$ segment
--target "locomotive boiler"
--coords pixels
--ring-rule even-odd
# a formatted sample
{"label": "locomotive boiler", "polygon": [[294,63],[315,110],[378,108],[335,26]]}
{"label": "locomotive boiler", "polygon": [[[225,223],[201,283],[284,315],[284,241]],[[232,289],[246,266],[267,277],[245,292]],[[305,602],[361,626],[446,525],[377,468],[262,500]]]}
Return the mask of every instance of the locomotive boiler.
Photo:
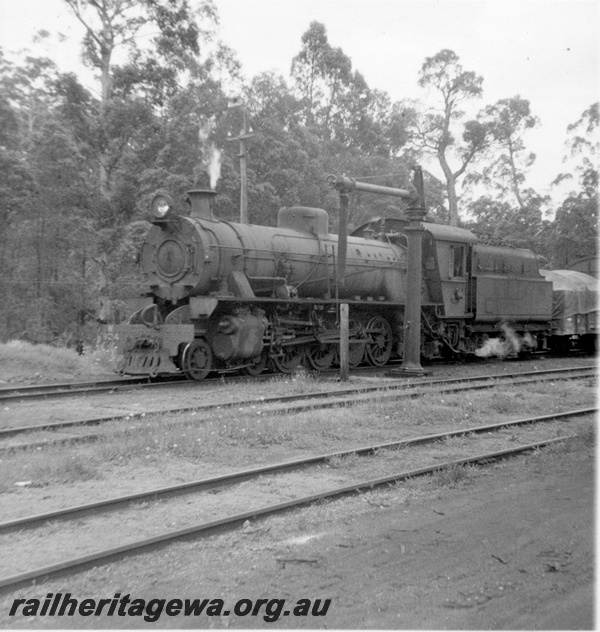
{"label": "locomotive boiler", "polygon": [[[335,291],[332,280],[337,260],[337,236],[328,233],[328,213],[322,209],[303,207],[287,207],[279,210],[277,227],[247,225],[215,220],[212,209],[213,190],[195,190],[189,192],[190,216],[156,221],[141,251],[142,267],[154,296],[172,305],[197,296],[234,296],[242,299],[308,297],[330,299]],[[373,294],[397,301],[404,300],[402,274],[405,269],[405,248],[394,240],[388,242],[353,238],[348,240],[347,266],[343,293],[338,298]]]}
{"label": "locomotive boiler", "polygon": [[[188,193],[189,212],[185,215],[176,213],[173,201],[164,190],[154,196],[152,226],[140,254],[141,268],[148,286],[148,305],[133,315],[127,325],[113,326],[121,359],[120,372],[141,376],[181,372],[199,381],[212,372],[242,370],[256,376],[268,365],[287,374],[304,362],[316,370],[324,370],[336,362],[340,336],[339,307],[341,302],[350,304],[350,367],[366,362],[374,366],[384,366],[390,359],[403,357],[405,325],[408,221],[402,219],[376,218],[357,228],[347,239],[343,283],[336,283],[340,268],[338,235],[330,234],[326,210],[299,206],[280,208],[276,228],[223,221],[214,216],[214,190],[193,190]],[[528,250],[500,248],[480,244],[471,231],[424,222],[421,300],[421,356],[428,358],[475,353],[488,340],[505,336],[508,326],[522,349],[540,350],[552,345],[559,332],[552,282],[541,276],[535,255]],[[595,315],[585,319],[590,326],[587,333],[595,336]]]}

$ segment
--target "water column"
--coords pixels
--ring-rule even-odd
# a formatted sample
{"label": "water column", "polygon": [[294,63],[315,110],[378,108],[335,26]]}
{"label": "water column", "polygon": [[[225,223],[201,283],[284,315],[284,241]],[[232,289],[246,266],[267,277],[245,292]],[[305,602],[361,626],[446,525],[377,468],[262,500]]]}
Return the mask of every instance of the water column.
{"label": "water column", "polygon": [[[354,190],[403,198],[410,203],[406,212],[409,222],[406,232],[408,249],[407,272],[407,293],[404,323],[404,344],[403,363],[401,368],[390,371],[389,374],[395,376],[404,376],[423,375],[424,371],[420,363],[421,329],[422,239],[424,230],[422,223],[426,214],[422,168],[416,165],[413,169],[413,182],[409,189],[400,189],[360,182],[348,177],[331,175],[327,178],[329,186],[336,189],[340,195],[341,215],[345,217],[347,212],[347,195]],[[344,254],[344,260],[336,262],[338,270],[345,270],[345,258],[347,238],[346,231],[340,230],[338,256]]]}

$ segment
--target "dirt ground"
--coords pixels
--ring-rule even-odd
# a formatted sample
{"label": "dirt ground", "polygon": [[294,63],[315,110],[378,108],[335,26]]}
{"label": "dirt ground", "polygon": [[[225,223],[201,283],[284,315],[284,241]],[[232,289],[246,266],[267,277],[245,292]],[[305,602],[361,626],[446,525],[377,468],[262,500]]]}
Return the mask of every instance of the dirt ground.
{"label": "dirt ground", "polygon": [[[308,627],[394,629],[594,629],[594,459],[591,451],[528,457],[497,466],[460,488],[431,491],[411,502],[395,505],[392,491],[373,495],[364,510],[342,520],[331,532],[316,525],[312,531],[320,537],[300,539],[284,557],[293,560],[316,559],[316,563],[294,562],[274,565],[272,560],[259,555],[255,559],[256,567],[244,582],[247,587],[263,584],[262,595],[286,593],[292,599],[308,596],[333,599],[328,617],[305,622]],[[218,569],[205,569],[183,581],[175,579],[162,589],[167,593],[179,594],[201,584],[205,573],[211,575]],[[233,621],[236,627],[260,625],[258,621],[247,619]],[[225,562],[218,575],[235,573],[234,566]],[[285,627],[296,627],[299,620],[284,620]],[[238,588],[239,598],[246,592]]]}
{"label": "dirt ground", "polygon": [[[258,521],[243,529],[199,541],[182,542],[158,551],[1,596],[0,600],[0,626],[10,628],[129,628],[134,627],[237,628],[452,629],[594,629],[594,449],[581,441],[568,448],[554,448],[476,470],[452,486],[435,476]],[[84,598],[110,598],[116,592],[142,598],[221,598],[230,607],[237,599],[332,599],[326,617],[283,617],[271,624],[258,617],[169,617],[164,614],[157,623],[144,623],[141,617],[32,618],[7,616],[12,600],[18,597],[43,599],[47,593],[63,591]]]}

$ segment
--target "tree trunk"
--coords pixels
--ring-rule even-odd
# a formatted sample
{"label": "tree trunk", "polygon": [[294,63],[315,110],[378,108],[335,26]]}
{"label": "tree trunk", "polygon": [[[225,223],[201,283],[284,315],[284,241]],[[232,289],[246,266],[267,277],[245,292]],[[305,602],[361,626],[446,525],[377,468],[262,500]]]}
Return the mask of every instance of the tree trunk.
{"label": "tree trunk", "polygon": [[512,183],[513,191],[517,200],[519,207],[522,210],[524,206],[520,193],[518,184],[517,175],[517,169],[514,158],[514,152],[512,142],[509,142],[509,157],[511,169],[511,179]]}
{"label": "tree trunk", "polygon": [[[110,75],[110,69],[112,50],[112,38],[109,29],[105,25],[104,32],[104,42],[110,42],[110,45],[105,45],[102,50],[101,69],[101,90],[100,119],[103,130],[104,129],[106,117],[107,106],[110,100],[111,96],[112,79]],[[99,184],[101,196],[106,200],[110,200],[110,188],[108,164],[110,159],[110,153],[106,148],[99,157]]]}
{"label": "tree trunk", "polygon": [[458,208],[458,197],[456,191],[456,184],[454,176],[448,179],[447,184],[448,201],[449,209],[449,225],[454,226],[458,226],[459,221]]}
{"label": "tree trunk", "polygon": [[452,226],[458,226],[458,197],[456,191],[456,178],[447,162],[444,151],[446,146],[440,146],[438,153],[438,158],[446,179],[449,211],[449,224]]}

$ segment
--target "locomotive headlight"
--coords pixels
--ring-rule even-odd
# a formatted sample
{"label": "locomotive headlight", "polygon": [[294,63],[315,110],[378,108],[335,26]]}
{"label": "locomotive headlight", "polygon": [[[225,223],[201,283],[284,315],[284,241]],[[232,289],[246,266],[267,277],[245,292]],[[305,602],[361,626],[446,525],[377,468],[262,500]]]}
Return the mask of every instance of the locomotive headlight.
{"label": "locomotive headlight", "polygon": [[174,207],[173,200],[169,194],[169,193],[163,190],[158,190],[153,197],[151,203],[151,211],[153,219],[161,220],[162,219],[169,219],[174,213]]}

